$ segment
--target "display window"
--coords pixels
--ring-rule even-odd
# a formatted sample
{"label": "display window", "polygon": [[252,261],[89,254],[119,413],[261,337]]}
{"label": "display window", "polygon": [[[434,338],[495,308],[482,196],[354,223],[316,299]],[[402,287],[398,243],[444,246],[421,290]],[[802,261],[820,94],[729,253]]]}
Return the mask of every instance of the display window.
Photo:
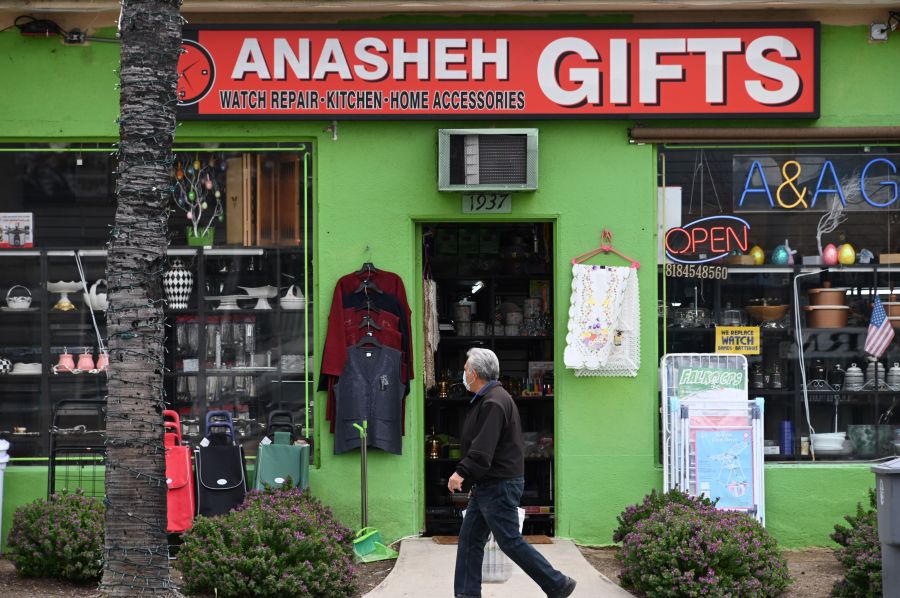
{"label": "display window", "polygon": [[767,460],[863,460],[900,454],[900,343],[893,334],[900,324],[900,148],[890,146],[840,147],[659,148],[658,228],[659,232],[659,353],[742,353],[747,359],[750,396],[765,398],[764,450]]}
{"label": "display window", "polygon": [[[260,146],[216,144],[177,147],[172,172],[173,201],[169,221],[170,240],[168,266],[161,282],[166,296],[166,368],[163,387],[169,408],[179,413],[183,439],[193,444],[202,440],[207,411],[226,411],[234,419],[234,436],[252,456],[275,414],[281,431],[289,419],[295,439],[313,442],[313,331],[311,313],[313,278],[312,145],[294,144]],[[11,182],[0,191],[0,437],[9,439],[11,456],[57,460],[50,488],[66,486],[74,475],[90,476],[88,453],[102,454],[102,410],[91,415],[90,403],[105,400],[106,241],[114,218],[116,158],[112,147],[78,144],[30,145],[0,147],[0,168]],[[61,463],[77,464],[70,473]]]}

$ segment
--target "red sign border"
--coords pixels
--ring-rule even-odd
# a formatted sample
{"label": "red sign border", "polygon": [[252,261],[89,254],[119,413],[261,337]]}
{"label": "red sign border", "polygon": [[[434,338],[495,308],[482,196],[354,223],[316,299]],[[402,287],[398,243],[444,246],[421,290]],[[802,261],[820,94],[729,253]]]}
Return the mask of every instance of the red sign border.
{"label": "red sign border", "polygon": [[766,22],[666,23],[624,23],[593,25],[589,24],[529,25],[475,25],[433,24],[381,26],[370,24],[349,25],[319,24],[231,24],[184,25],[182,38],[198,42],[199,32],[206,30],[230,30],[237,31],[272,30],[295,31],[313,30],[356,31],[429,31],[457,30],[461,31],[536,30],[599,30],[720,29],[746,28],[751,29],[812,29],[814,53],[813,59],[814,79],[813,97],[814,107],[813,112],[745,113],[675,113],[655,114],[633,113],[601,114],[542,114],[538,113],[520,114],[420,114],[402,115],[342,114],[338,113],[309,115],[305,114],[202,114],[198,114],[196,105],[177,108],[177,120],[206,121],[358,120],[362,121],[451,120],[511,120],[670,120],[799,119],[820,119],[821,79],[821,23],[816,21]]}

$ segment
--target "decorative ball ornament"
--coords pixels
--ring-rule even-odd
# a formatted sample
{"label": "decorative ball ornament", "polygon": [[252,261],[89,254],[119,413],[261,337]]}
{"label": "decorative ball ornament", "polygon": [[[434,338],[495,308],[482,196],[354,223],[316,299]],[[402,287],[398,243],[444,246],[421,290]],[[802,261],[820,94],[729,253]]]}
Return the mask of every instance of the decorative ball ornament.
{"label": "decorative ball ornament", "polygon": [[213,188],[213,184],[212,180],[208,178],[205,183],[205,186],[207,190],[212,190]]}
{"label": "decorative ball ornament", "polygon": [[189,220],[193,220],[193,213],[191,212],[187,212],[186,214],[186,218]]}
{"label": "decorative ball ornament", "polygon": [[217,198],[217,199],[221,197],[221,194],[219,190],[216,190],[214,194],[214,197]]}
{"label": "decorative ball ornament", "polygon": [[202,165],[199,159],[196,159],[193,163],[192,165],[194,169],[195,170],[199,171]]}
{"label": "decorative ball ornament", "polygon": [[224,222],[224,215],[225,214],[221,213],[217,216],[219,222]]}
{"label": "decorative ball ornament", "polygon": [[765,262],[765,253],[762,248],[757,245],[755,245],[750,249],[749,254],[754,260],[755,265],[763,265]]}
{"label": "decorative ball ornament", "polygon": [[830,266],[836,265],[838,262],[838,250],[833,244],[829,243],[823,248],[822,257],[824,264]]}
{"label": "decorative ball ornament", "polygon": [[853,246],[848,243],[844,243],[838,249],[838,262],[843,265],[851,265],[855,263],[856,259],[856,252]]}
{"label": "decorative ball ornament", "polygon": [[206,208],[207,210],[208,206],[207,202],[202,202],[201,204],[201,208],[205,210]]}
{"label": "decorative ball ornament", "polygon": [[193,202],[196,198],[196,194],[193,190],[188,192],[188,199]]}

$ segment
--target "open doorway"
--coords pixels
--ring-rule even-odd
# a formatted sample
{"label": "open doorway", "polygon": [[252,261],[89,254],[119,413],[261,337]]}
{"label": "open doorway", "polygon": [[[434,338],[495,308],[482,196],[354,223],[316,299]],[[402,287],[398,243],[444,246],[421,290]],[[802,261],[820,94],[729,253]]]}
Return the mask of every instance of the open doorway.
{"label": "open doorway", "polygon": [[470,397],[461,384],[461,373],[469,347],[483,347],[495,351],[500,361],[500,381],[516,402],[522,422],[525,444],[525,489],[521,505],[527,510],[523,533],[554,535],[554,399],[553,352],[554,342],[552,293],[553,283],[553,225],[548,222],[522,223],[423,224],[423,263],[426,278],[434,280],[439,339],[434,355],[426,355],[424,427],[425,433],[425,535],[458,535],[468,495],[448,493],[446,486],[460,456],[459,440]]}

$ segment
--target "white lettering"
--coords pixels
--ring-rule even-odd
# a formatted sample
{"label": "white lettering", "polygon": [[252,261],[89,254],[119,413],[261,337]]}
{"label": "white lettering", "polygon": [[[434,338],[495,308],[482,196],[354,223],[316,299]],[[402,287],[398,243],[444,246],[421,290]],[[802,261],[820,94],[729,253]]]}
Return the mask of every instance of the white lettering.
{"label": "white lettering", "polygon": [[626,105],[630,103],[630,77],[628,72],[629,60],[629,45],[627,40],[623,39],[610,39],[610,54],[609,58],[610,68],[609,84],[610,90],[610,102],[613,104]]}
{"label": "white lettering", "polygon": [[778,81],[781,85],[780,89],[774,90],[767,89],[761,80],[749,80],[745,82],[745,87],[751,98],[760,103],[767,105],[782,105],[787,104],[795,100],[801,89],[800,78],[797,72],[788,66],[769,60],[765,55],[771,51],[776,51],[783,57],[787,59],[798,58],[799,52],[791,41],[781,36],[763,36],[750,43],[747,49],[746,58],[748,66],[759,75]]}
{"label": "white lettering", "polygon": [[265,80],[271,79],[268,67],[266,63],[264,54],[260,46],[259,41],[255,38],[245,38],[241,48],[233,70],[231,76],[232,80],[243,80],[248,73],[255,73],[260,79]]}
{"label": "white lettering", "polygon": [[449,50],[456,49],[467,49],[467,40],[463,39],[444,39],[438,38],[435,42],[435,77],[439,80],[467,80],[467,73],[463,70],[451,70],[448,65],[455,64],[465,64],[466,60],[465,55],[457,53],[450,53]]}
{"label": "white lettering", "polygon": [[369,52],[367,48],[372,48],[378,52],[382,53],[387,52],[387,47],[382,39],[373,37],[368,37],[358,40],[355,46],[355,53],[360,62],[374,67],[374,70],[369,70],[360,65],[354,65],[354,71],[359,78],[366,81],[379,81],[387,77],[389,73],[389,68],[387,60],[381,56],[375,53]]}
{"label": "white lettering", "polygon": [[724,82],[725,70],[725,53],[736,53],[742,51],[742,41],[738,38],[690,38],[686,49],[690,53],[705,54],[706,86],[706,102],[710,104],[725,104],[725,86]]}
{"label": "white lettering", "polygon": [[681,81],[684,73],[682,65],[672,64],[658,64],[658,58],[659,54],[684,54],[686,49],[686,43],[684,38],[662,38],[658,39],[640,39],[639,68],[640,76],[639,91],[640,103],[647,105],[659,105],[659,82],[664,81]]}
{"label": "white lettering", "polygon": [[474,38],[472,41],[472,74],[473,80],[480,81],[485,79],[485,64],[494,64],[496,69],[496,80],[501,81],[508,80],[508,40],[504,38],[497,38],[495,52],[486,52],[484,46],[484,40],[480,38]]}
{"label": "white lettering", "polygon": [[295,55],[287,39],[275,38],[273,46],[274,72],[274,79],[279,80],[286,80],[286,63],[290,66],[296,78],[302,80],[309,80],[309,72],[310,40],[305,38],[298,39],[298,51]]}
{"label": "white lettering", "polygon": [[566,80],[582,84],[574,90],[563,89],[557,80],[560,64],[568,55],[575,54],[588,61],[598,61],[600,57],[595,48],[588,42],[580,38],[569,37],[555,40],[546,46],[538,60],[538,82],[545,95],[554,102],[562,106],[574,106],[581,105],[586,101],[592,104],[600,104],[600,75],[597,69],[580,67],[570,68]]}
{"label": "white lettering", "polygon": [[407,52],[405,39],[393,39],[393,63],[394,79],[399,81],[406,80],[406,70],[405,68],[407,64],[416,64],[417,68],[417,76],[418,80],[428,80],[429,76],[429,40],[425,39],[417,39],[417,48],[415,52]]}
{"label": "white lettering", "polygon": [[342,80],[352,80],[352,75],[341,45],[339,39],[335,38],[327,38],[325,42],[313,75],[313,80],[323,80],[327,78],[328,74],[333,73],[338,74]]}

